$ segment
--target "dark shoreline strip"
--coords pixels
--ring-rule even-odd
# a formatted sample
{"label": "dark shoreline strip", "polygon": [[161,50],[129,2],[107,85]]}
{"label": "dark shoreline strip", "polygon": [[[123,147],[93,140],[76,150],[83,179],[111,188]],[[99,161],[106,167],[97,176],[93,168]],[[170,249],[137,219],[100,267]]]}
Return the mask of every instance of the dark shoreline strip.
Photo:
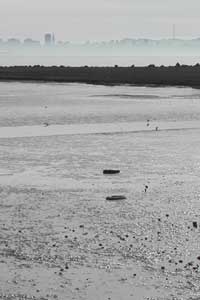
{"label": "dark shoreline strip", "polygon": [[0,67],[0,81],[10,81],[47,82],[70,83],[80,83],[100,85],[122,85],[126,84],[130,85],[171,86],[188,86],[196,88],[200,88],[200,65],[192,66],[181,65],[166,67],[156,67],[151,65],[147,67],[93,67],[67,67],[61,66],[59,67],[55,66],[49,67],[39,66],[24,66]]}

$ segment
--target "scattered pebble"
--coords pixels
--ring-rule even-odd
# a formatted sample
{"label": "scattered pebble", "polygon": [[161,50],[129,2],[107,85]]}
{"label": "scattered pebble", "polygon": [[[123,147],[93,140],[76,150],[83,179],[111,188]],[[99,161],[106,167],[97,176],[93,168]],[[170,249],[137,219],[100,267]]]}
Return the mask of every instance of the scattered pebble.
{"label": "scattered pebble", "polygon": [[179,260],[179,263],[183,263],[183,260]]}
{"label": "scattered pebble", "polygon": [[197,222],[195,221],[193,221],[193,227],[196,228],[197,228]]}

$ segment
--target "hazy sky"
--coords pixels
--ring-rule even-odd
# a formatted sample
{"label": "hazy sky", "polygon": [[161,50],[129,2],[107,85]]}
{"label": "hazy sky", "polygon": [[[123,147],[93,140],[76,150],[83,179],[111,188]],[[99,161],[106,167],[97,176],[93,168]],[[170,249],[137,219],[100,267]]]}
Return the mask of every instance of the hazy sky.
{"label": "hazy sky", "polygon": [[78,41],[89,40],[98,40],[119,39],[129,37],[172,37],[172,24],[176,23],[176,32],[178,37],[191,37],[200,36],[200,0],[0,0],[0,17],[1,21],[0,32],[0,37],[5,38],[12,36],[22,38],[29,36],[33,38],[42,40],[44,33],[49,31],[55,33],[57,39]]}

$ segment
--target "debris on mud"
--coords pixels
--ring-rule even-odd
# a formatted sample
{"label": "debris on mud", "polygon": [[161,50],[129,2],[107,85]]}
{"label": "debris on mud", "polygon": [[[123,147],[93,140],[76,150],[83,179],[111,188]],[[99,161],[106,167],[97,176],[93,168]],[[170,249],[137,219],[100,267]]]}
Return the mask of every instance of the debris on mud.
{"label": "debris on mud", "polygon": [[105,169],[104,171],[103,169],[103,174],[107,175],[118,174],[120,173],[120,170],[112,169]]}
{"label": "debris on mud", "polygon": [[106,197],[106,200],[111,201],[125,200],[127,198],[123,195],[112,195],[114,196],[110,196]]}

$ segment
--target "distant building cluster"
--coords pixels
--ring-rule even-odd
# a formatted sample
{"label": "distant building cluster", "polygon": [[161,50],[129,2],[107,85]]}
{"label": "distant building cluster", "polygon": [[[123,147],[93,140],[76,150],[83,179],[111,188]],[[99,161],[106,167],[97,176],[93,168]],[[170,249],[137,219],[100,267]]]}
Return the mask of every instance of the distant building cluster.
{"label": "distant building cluster", "polygon": [[[20,39],[14,38],[10,38],[5,41],[2,39],[0,39],[0,47],[5,46],[11,47],[28,46],[32,47],[39,46],[39,47],[43,45],[42,44],[40,41],[34,40],[30,38],[27,38],[22,41]],[[55,35],[52,33],[46,33],[44,36],[44,45],[47,46],[54,46],[55,44]]]}
{"label": "distant building cluster", "polygon": [[89,41],[81,43],[74,43],[62,41],[56,41],[54,33],[45,33],[43,42],[27,38],[23,41],[19,39],[14,38],[10,38],[5,41],[2,39],[0,39],[0,54],[5,52],[14,53],[29,53],[33,54],[36,53],[40,54],[51,53],[52,55],[52,51],[57,51],[57,54],[65,55],[136,55],[157,55],[164,54],[168,55],[172,54],[181,55],[188,54],[199,55],[200,51],[200,38],[193,39],[187,40],[175,38],[165,39],[133,39],[129,38],[120,40],[114,40],[98,42],[91,42]]}

